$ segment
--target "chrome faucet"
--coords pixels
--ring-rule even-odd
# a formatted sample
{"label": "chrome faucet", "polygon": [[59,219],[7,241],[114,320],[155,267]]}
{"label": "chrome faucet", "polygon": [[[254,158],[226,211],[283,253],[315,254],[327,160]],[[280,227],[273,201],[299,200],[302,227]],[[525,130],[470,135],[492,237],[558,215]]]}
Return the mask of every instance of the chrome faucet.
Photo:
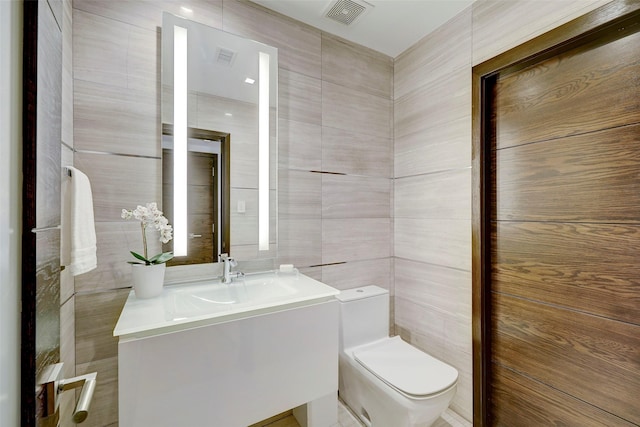
{"label": "chrome faucet", "polygon": [[223,264],[223,274],[221,279],[222,283],[232,283],[233,278],[242,277],[244,274],[241,272],[231,272],[231,269],[237,266],[237,261],[226,253],[219,254],[220,260]]}

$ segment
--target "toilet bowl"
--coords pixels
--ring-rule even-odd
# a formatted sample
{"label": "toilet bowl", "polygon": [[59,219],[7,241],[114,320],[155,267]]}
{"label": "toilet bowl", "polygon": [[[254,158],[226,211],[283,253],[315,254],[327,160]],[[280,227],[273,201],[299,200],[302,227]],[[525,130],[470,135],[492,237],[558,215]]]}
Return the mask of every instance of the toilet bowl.
{"label": "toilet bowl", "polygon": [[456,392],[458,373],[456,369],[410,345],[397,336],[388,337],[389,293],[376,285],[342,291],[337,297],[340,305],[339,396],[368,427],[428,427],[447,409]]}

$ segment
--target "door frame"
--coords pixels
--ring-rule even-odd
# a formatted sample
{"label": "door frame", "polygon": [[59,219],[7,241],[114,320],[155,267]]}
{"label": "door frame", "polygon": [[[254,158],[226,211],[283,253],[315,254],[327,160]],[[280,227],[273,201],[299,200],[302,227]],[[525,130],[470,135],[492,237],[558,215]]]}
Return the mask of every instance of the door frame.
{"label": "door frame", "polygon": [[22,426],[34,426],[36,422],[36,400],[34,392],[36,387],[36,235],[31,230],[36,227],[36,206],[37,106],[38,12],[39,1],[23,1],[23,73],[22,140],[23,173],[22,192],[22,219],[21,306],[21,347],[20,352],[21,364],[20,417]]}
{"label": "door frame", "polygon": [[472,328],[473,350],[473,426],[489,426],[489,416],[490,340],[491,333],[490,313],[490,241],[491,195],[492,181],[490,148],[493,135],[491,109],[493,102],[491,89],[500,73],[517,71],[611,33],[617,32],[618,28],[640,25],[640,2],[632,0],[614,0],[612,2],[503,53],[472,68]]}

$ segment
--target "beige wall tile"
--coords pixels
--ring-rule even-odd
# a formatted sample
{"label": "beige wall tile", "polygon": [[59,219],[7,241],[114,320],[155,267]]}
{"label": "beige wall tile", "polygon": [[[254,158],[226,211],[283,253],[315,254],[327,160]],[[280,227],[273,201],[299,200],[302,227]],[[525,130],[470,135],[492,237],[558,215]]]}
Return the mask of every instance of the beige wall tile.
{"label": "beige wall tile", "polygon": [[73,57],[72,18],[73,12],[71,0],[64,0],[62,3],[63,10],[62,19],[62,141],[73,148]]}
{"label": "beige wall tile", "polygon": [[399,99],[413,92],[418,88],[445,78],[452,72],[462,69],[469,69],[471,65],[471,20],[472,14],[470,7],[405,51],[394,60],[394,99]]}
{"label": "beige wall tile", "polygon": [[382,177],[391,177],[393,166],[392,159],[393,143],[391,138],[373,136],[353,131],[326,127],[322,127],[322,171]]}
{"label": "beige wall tile", "polygon": [[424,263],[405,259],[395,258],[394,263],[394,281],[396,288],[395,295],[425,307],[429,306],[455,317],[470,324],[471,320],[471,272],[437,265]]}
{"label": "beige wall tile", "polygon": [[471,118],[469,114],[458,118],[452,118],[449,123],[426,128],[403,136],[396,136],[395,141],[394,173],[396,177],[400,177],[466,167],[471,166],[471,148],[470,144],[471,134]]}
{"label": "beige wall tile", "polygon": [[403,218],[394,218],[395,242],[395,256],[397,257],[466,270],[471,270],[471,220],[442,220]]}
{"label": "beige wall tile", "polygon": [[[396,309],[396,322],[410,342],[433,356],[446,361],[461,371],[471,372],[467,363],[471,360],[472,349],[471,326],[470,321],[462,321],[456,316],[443,312],[432,306],[423,306],[410,299],[404,298],[396,295],[395,299]],[[410,327],[411,331],[407,332]]]}
{"label": "beige wall tile", "polygon": [[392,181],[387,178],[380,178],[342,175],[322,174],[322,218],[390,218],[390,192]]}
{"label": "beige wall tile", "polygon": [[464,219],[471,220],[471,168],[465,168],[403,178],[394,179],[394,194],[395,218],[420,218],[443,219]]}
{"label": "beige wall tile", "polygon": [[322,188],[323,183],[321,174],[304,171],[291,170],[279,169],[278,214],[280,219],[291,219],[320,218],[321,214],[322,196]]}
{"label": "beige wall tile", "polygon": [[[124,22],[149,30],[155,31],[162,25],[162,12],[166,11],[175,15],[179,15],[216,28],[222,28],[222,0],[184,0],[178,1],[170,0],[137,1],[125,0],[73,0],[74,8],[97,15]],[[191,16],[187,16],[181,5],[192,9]]]}
{"label": "beige wall tile", "polygon": [[390,256],[391,247],[391,220],[387,218],[350,218],[346,219],[322,219],[322,264],[373,259],[386,258]]}
{"label": "beige wall tile", "polygon": [[320,125],[282,119],[280,118],[278,132],[278,159],[279,167],[285,169],[296,169],[309,171],[322,169],[322,159],[321,155],[322,145],[322,129]]}
{"label": "beige wall tile", "polygon": [[232,163],[230,174],[230,183],[231,187],[240,188],[249,188],[258,189],[258,172],[255,166],[258,161],[258,148],[257,144],[249,143],[243,143],[236,141],[232,138],[230,153],[230,160]]}
{"label": "beige wall tile", "polygon": [[508,0],[485,0],[473,3],[473,53],[472,64],[476,65],[522,43],[580,16],[594,9],[610,2],[612,0],[569,0],[565,1],[541,0],[522,0],[515,2]]}
{"label": "beige wall tile", "polygon": [[296,268],[301,268],[319,265],[323,262],[322,257],[322,221],[319,218],[315,219],[280,219],[279,224],[278,257],[277,264],[293,264]]}
{"label": "beige wall tile", "polygon": [[437,126],[446,126],[453,120],[463,117],[470,117],[471,111],[471,69],[461,69],[451,73],[447,77],[422,87],[395,102],[395,116],[394,129],[396,138],[408,135],[419,131]]}
{"label": "beige wall tile", "polygon": [[393,92],[393,59],[383,54],[363,47],[326,33],[322,33],[322,80],[341,85],[348,83],[348,87],[390,99]]}
{"label": "beige wall tile", "polygon": [[386,98],[373,95],[344,86],[338,85],[324,81],[322,85],[322,126],[346,130],[356,133],[381,138],[390,138],[392,134],[392,116],[393,108],[392,101]]}
{"label": "beige wall tile", "polygon": [[230,229],[231,237],[231,247],[235,246],[258,245],[258,218],[255,216],[248,216],[240,214],[232,215],[232,221]]}
{"label": "beige wall tile", "polygon": [[[269,250],[258,250],[258,245],[231,245],[230,254],[238,261],[246,262],[249,266],[253,267],[258,266],[255,271],[264,271],[276,268],[275,259],[277,257],[278,249],[274,243],[270,243],[270,247]],[[244,266],[239,269],[243,272],[247,270]],[[262,268],[263,265],[268,265],[268,267]]]}
{"label": "beige wall tile", "polygon": [[291,19],[247,1],[229,0],[223,0],[223,30],[235,34],[268,44],[278,48],[279,68],[317,78],[321,78],[321,39],[319,30],[297,21]]}
{"label": "beige wall tile", "polygon": [[301,273],[307,275],[307,276],[319,281],[323,281],[322,276],[322,268],[320,267],[311,267],[309,268],[300,268],[299,271]]}
{"label": "beige wall tile", "polygon": [[77,150],[87,150],[111,153],[128,154],[159,157],[161,153],[160,144],[161,126],[160,126],[157,94],[137,90],[99,84],[83,81],[76,79],[74,83],[74,145]]}
{"label": "beige wall tile", "polygon": [[131,89],[136,89],[143,90],[150,93],[157,93],[160,86],[159,82],[161,79],[161,61],[162,55],[161,32],[161,28],[151,31],[136,29],[131,29],[128,37],[127,54],[127,87]]}
{"label": "beige wall tile", "polygon": [[319,125],[322,124],[321,95],[321,80],[302,74],[289,71],[280,67],[278,78],[278,114],[280,119],[290,120]]}
{"label": "beige wall tile", "polygon": [[123,156],[77,152],[75,156],[75,166],[86,174],[91,182],[94,206],[94,216],[96,221],[112,221],[120,219],[122,208],[133,209],[139,204],[144,204],[148,202],[161,202],[161,186],[159,178],[161,171],[161,159],[141,158]]}
{"label": "beige wall tile", "polygon": [[147,30],[127,23],[74,9],[73,18],[74,33],[80,35],[73,38],[74,68],[74,79],[87,81],[125,88],[135,88],[156,91],[156,82],[159,76],[159,67],[158,36],[156,30]]}
{"label": "beige wall tile", "polygon": [[74,66],[74,79],[97,82],[114,86],[126,87],[127,75],[127,38],[121,36],[128,33],[131,26],[122,22],[116,21],[74,9],[73,16],[73,32],[78,35],[73,38]]}
{"label": "beige wall tile", "polygon": [[323,282],[335,288],[342,290],[371,285],[375,285],[389,290],[393,294],[393,290],[391,286],[392,280],[391,258],[378,259],[348,262],[340,264],[326,265],[322,267],[322,274]]}
{"label": "beige wall tile", "polygon": [[131,289],[122,289],[113,291],[85,294],[77,294],[75,298],[76,326],[76,364],[80,365],[98,360],[111,358],[117,356],[117,337],[113,337],[113,331]]}

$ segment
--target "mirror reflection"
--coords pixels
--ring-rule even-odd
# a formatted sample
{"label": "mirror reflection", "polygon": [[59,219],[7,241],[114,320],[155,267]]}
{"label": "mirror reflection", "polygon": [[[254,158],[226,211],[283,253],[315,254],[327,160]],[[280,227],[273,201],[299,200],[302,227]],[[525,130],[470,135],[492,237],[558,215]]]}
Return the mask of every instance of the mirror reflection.
{"label": "mirror reflection", "polygon": [[[277,49],[182,18],[164,12],[163,19],[162,50],[163,210],[174,227],[175,237],[165,250],[174,250],[176,256],[169,265],[217,262],[219,253],[228,253],[240,260],[275,257],[277,229],[276,210],[277,94]],[[180,247],[181,224],[184,224],[184,248]]]}

